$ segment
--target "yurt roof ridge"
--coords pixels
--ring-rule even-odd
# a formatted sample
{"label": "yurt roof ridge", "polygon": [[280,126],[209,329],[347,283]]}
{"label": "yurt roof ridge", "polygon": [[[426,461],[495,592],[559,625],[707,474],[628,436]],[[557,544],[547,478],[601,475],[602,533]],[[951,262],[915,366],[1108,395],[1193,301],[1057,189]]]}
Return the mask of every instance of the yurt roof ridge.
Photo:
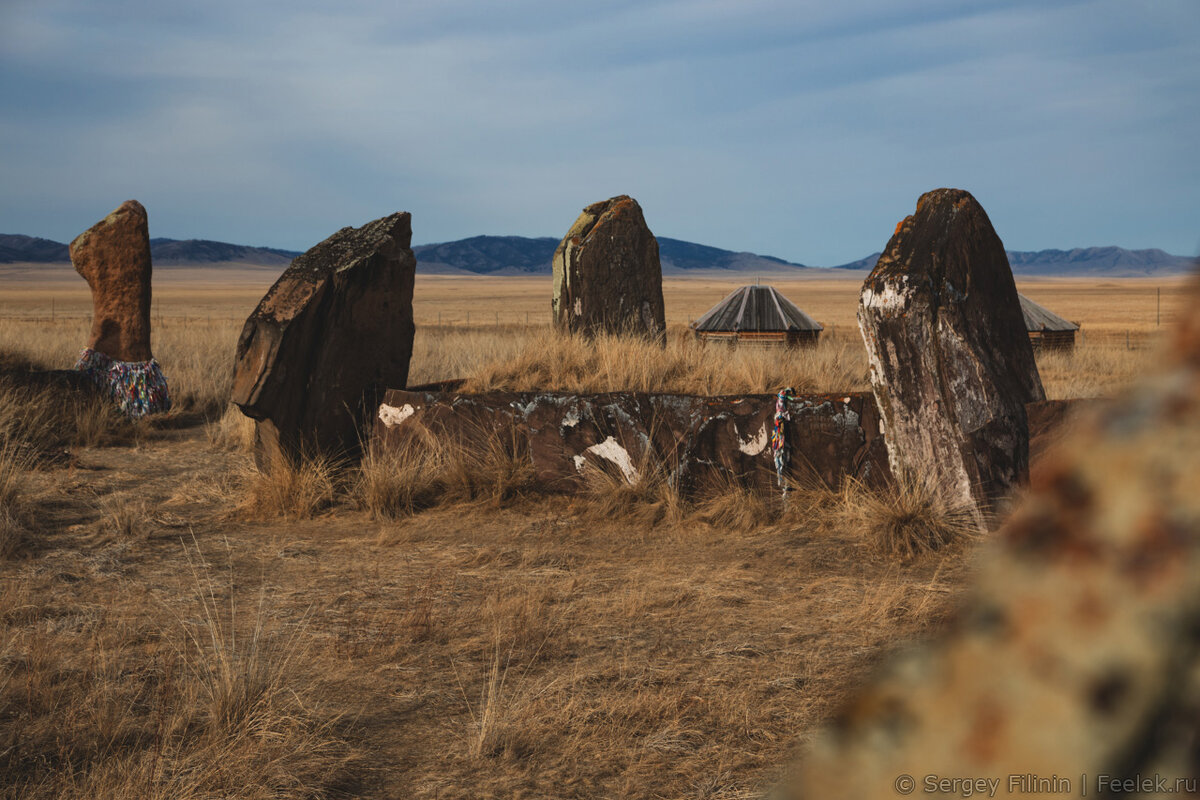
{"label": "yurt roof ridge", "polygon": [[736,289],[692,324],[692,328],[699,331],[783,331],[787,330],[820,331],[824,328],[771,285],[749,284]]}

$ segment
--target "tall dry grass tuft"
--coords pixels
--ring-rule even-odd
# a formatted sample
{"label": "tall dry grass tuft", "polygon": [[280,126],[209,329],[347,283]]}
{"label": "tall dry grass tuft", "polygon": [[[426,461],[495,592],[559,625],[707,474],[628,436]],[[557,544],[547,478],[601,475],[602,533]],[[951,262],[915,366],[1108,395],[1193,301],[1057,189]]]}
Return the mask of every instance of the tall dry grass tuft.
{"label": "tall dry grass tuft", "polygon": [[50,396],[25,387],[16,386],[0,379],[0,444],[22,449],[33,454],[43,453],[68,443],[69,436],[63,429],[62,415],[56,413],[56,405]]}
{"label": "tall dry grass tuft", "polygon": [[496,754],[502,747],[501,730],[505,715],[504,706],[510,699],[505,693],[510,664],[508,659],[502,659],[500,645],[497,641],[488,677],[482,686],[478,703],[472,704],[459,683],[471,719],[472,731],[469,742],[469,751],[471,758],[478,759]]}
{"label": "tall dry grass tuft", "polygon": [[499,430],[487,432],[482,438],[482,444],[477,448],[465,442],[454,442],[443,444],[441,454],[443,491],[448,499],[484,503],[493,507],[502,507],[536,492],[539,486],[525,439],[513,425]]}
{"label": "tall dry grass tuft", "polygon": [[107,400],[97,397],[78,404],[74,410],[72,444],[84,447],[92,447],[122,445],[137,445],[145,429],[146,420],[133,421],[123,415]]}
{"label": "tall dry grass tuft", "polygon": [[197,586],[197,595],[202,614],[199,619],[184,625],[190,647],[185,655],[185,662],[195,681],[210,732],[226,741],[249,735],[260,735],[273,726],[279,707],[287,705],[288,682],[297,661],[304,656],[303,624],[288,635],[269,629],[265,589],[260,592],[249,630],[239,622],[236,606],[219,601],[207,566],[198,550],[188,558]]}
{"label": "tall dry grass tuft", "polygon": [[476,503],[495,508],[503,507],[542,491],[524,438],[515,427],[480,432],[466,440],[442,441],[428,434],[394,448],[382,448],[373,444],[366,446],[355,486],[359,504],[377,518],[395,518],[409,515],[438,504],[460,502]]}
{"label": "tall dry grass tuft", "polygon": [[637,460],[626,465],[618,465],[608,461],[586,461],[582,473],[587,512],[605,519],[624,519],[648,527],[664,523],[678,523],[685,516],[687,505],[673,477],[671,463],[647,445],[642,450]]}
{"label": "tall dry grass tuft", "polygon": [[711,395],[775,392],[783,385],[792,385],[802,392],[847,391],[868,389],[866,360],[860,341],[846,336],[829,337],[815,347],[791,349],[744,347],[700,343],[677,331],[663,347],[642,337],[605,334],[592,337],[558,332],[524,340],[516,350],[480,365],[468,380],[464,390],[474,392],[494,390],[527,391],[612,392],[620,391],[657,392]]}
{"label": "tall dry grass tuft", "polygon": [[218,420],[208,423],[206,431],[210,445],[216,449],[244,453],[252,452],[255,439],[255,421],[243,414],[236,406],[230,404]]}
{"label": "tall dry grass tuft", "polygon": [[82,396],[70,391],[65,392],[51,386],[36,388],[22,385],[14,378],[0,377],[0,442],[17,442],[37,460],[65,447],[74,446],[86,447],[136,444],[145,429],[142,421],[134,422],[120,414],[112,404],[97,396]]}
{"label": "tall dry grass tuft", "polygon": [[27,495],[26,474],[30,466],[28,456],[22,453],[14,443],[0,440],[0,560],[6,559],[17,553],[25,542],[28,532],[29,503]]}
{"label": "tall dry grass tuft", "polygon": [[746,532],[767,526],[780,519],[783,505],[778,492],[749,484],[746,480],[730,472],[722,471],[713,476],[697,497],[693,514],[694,518],[711,526],[733,531]]}
{"label": "tall dry grass tuft", "polygon": [[333,731],[338,717],[320,713],[314,678],[306,669],[303,657],[312,641],[304,620],[285,628],[264,600],[243,617],[236,602],[222,598],[234,588],[214,580],[196,554],[189,553],[197,599],[191,608],[179,610],[177,626],[145,622],[164,615],[136,597],[115,598],[71,626],[57,625],[39,608],[28,580],[9,582],[0,589],[0,796],[29,800],[150,798],[154,800],[198,800],[215,797],[308,798],[326,795],[349,760],[350,749]]}
{"label": "tall dry grass tuft", "polygon": [[135,542],[146,538],[150,530],[150,509],[145,499],[123,493],[101,497],[98,501],[99,521],[100,532],[107,538],[116,542]]}
{"label": "tall dry grass tuft", "polygon": [[880,554],[908,559],[941,550],[977,537],[978,533],[972,509],[964,503],[956,504],[947,500],[932,481],[923,476],[904,474],[890,486],[871,489],[856,481],[848,480],[841,493],[843,523],[857,530],[867,544]]}
{"label": "tall dry grass tuft", "polygon": [[345,465],[330,457],[322,455],[305,455],[295,462],[284,456],[275,456],[262,468],[248,466],[243,474],[244,496],[237,509],[246,517],[259,519],[285,518],[290,519],[309,519],[334,504]]}
{"label": "tall dry grass tuft", "polygon": [[432,441],[418,443],[411,440],[402,447],[391,449],[372,444],[365,447],[354,488],[360,506],[377,519],[394,519],[412,515],[437,503],[443,492],[443,475],[445,456],[441,447]]}

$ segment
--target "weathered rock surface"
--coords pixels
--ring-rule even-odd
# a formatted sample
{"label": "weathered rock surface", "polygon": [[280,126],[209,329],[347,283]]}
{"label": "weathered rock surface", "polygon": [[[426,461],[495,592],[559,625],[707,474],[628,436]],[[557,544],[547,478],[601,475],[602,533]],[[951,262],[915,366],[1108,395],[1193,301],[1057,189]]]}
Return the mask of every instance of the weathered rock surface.
{"label": "weathered rock surface", "polygon": [[360,450],[360,427],[377,405],[385,387],[406,384],[414,334],[412,307],[415,261],[411,248],[411,218],[409,213],[396,213],[358,228],[344,228],[294,260],[249,317],[238,340],[232,397],[244,413],[258,421],[256,456],[261,463],[280,454],[293,459],[306,450],[353,455]]}
{"label": "weathered rock surface", "polygon": [[[572,490],[588,463],[620,474],[635,483],[645,469],[662,469],[686,491],[700,487],[717,472],[728,471],[768,487],[774,475],[769,442],[775,395],[723,397],[627,393],[589,395],[497,392],[474,394],[392,391],[387,393],[376,414],[375,437],[384,447],[399,447],[415,437],[419,442],[432,433],[440,440],[456,440],[477,448],[494,432],[516,431],[526,444],[540,482],[549,489]],[[878,416],[871,396],[858,394],[799,397],[793,404],[789,433],[793,442],[792,473],[799,478],[814,476],[835,487],[848,475],[872,483],[887,480],[886,456],[878,429]]]}
{"label": "weathered rock surface", "polygon": [[[423,443],[431,433],[438,441],[457,440],[479,449],[489,436],[515,430],[527,446],[539,479],[547,488],[571,491],[588,462],[632,476],[647,465],[667,468],[685,490],[698,488],[720,471],[750,479],[752,486],[773,487],[774,472],[769,443],[775,395],[756,395],[721,397],[628,393],[593,394],[491,392],[476,394],[459,393],[453,381],[442,385],[388,391],[377,412],[373,437],[386,448],[401,448],[411,441]],[[793,445],[790,473],[797,479],[816,478],[836,488],[848,475],[875,485],[891,479],[876,406],[870,394],[800,396],[793,404],[788,433]],[[1058,438],[1079,401],[1030,404],[1030,422],[1040,433],[1035,452]]]}
{"label": "weathered rock surface", "polygon": [[901,222],[862,289],[858,317],[869,359],[872,385],[884,422],[892,470],[934,475],[950,500],[968,503],[978,509],[980,526],[988,509],[1025,479],[1028,468],[1029,436],[1025,404],[1045,399],[1004,247],[981,206],[965,190],[939,189],[921,196],[915,213]]}
{"label": "weathered rock surface", "polygon": [[638,333],[657,338],[665,337],[665,317],[658,243],[646,224],[640,205],[630,197],[622,195],[587,206],[555,250],[552,263],[554,286],[552,304],[554,322],[562,329],[588,333]]}
{"label": "weathered rock surface", "polygon": [[70,257],[75,269],[87,282],[92,292],[94,312],[88,347],[117,361],[128,362],[146,362],[152,358],[150,321],[152,272],[147,215],[145,208],[135,200],[129,200],[72,241],[69,248]]}
{"label": "weathered rock surface", "polygon": [[[913,776],[913,796],[927,794],[925,775],[999,778],[999,797],[1160,796],[1152,781],[1161,776],[1169,793],[1195,794],[1200,769],[1200,493],[1200,285],[1195,286],[1167,373],[1144,381],[1126,397],[1096,408],[1049,454],[1033,466],[1030,492],[978,562],[978,578],[955,627],[940,640],[894,660],[851,702],[809,751],[790,795],[797,798],[895,798],[899,776]],[[1153,783],[1136,791],[1103,783],[1102,776],[1123,780],[1140,775]],[[1053,792],[1031,778],[1065,778]]]}

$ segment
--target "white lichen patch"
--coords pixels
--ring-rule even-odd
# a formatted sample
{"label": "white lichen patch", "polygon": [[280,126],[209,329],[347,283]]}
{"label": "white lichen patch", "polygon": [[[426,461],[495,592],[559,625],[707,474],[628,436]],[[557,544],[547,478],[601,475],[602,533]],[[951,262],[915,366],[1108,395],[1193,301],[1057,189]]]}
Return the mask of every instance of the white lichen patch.
{"label": "white lichen patch", "polygon": [[584,456],[580,455],[574,455],[573,459],[576,469],[578,473],[582,473],[587,462],[587,460]]}
{"label": "white lichen patch", "polygon": [[604,441],[587,448],[586,452],[609,461],[617,466],[621,471],[626,481],[632,484],[636,483],[640,477],[638,471],[632,463],[629,453],[610,435]]}
{"label": "white lichen patch", "polygon": [[864,288],[861,295],[861,306],[865,308],[894,313],[900,312],[908,306],[909,296],[905,285],[898,286],[890,282],[885,282],[883,287],[878,291],[868,288]]}
{"label": "white lichen patch", "polygon": [[766,425],[764,422],[755,436],[743,440],[739,434],[739,450],[743,453],[752,456],[758,455],[765,450],[768,442],[768,435]]}
{"label": "white lichen patch", "polygon": [[415,413],[415,408],[410,404],[406,404],[399,408],[385,404],[381,404],[379,408],[378,415],[379,419],[386,425],[390,427],[397,426],[401,424]]}

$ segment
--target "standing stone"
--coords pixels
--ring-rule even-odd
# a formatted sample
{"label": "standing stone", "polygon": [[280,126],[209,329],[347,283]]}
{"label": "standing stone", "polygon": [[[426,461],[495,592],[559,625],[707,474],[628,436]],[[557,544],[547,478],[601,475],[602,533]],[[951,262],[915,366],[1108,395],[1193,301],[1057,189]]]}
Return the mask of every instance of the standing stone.
{"label": "standing stone", "polygon": [[587,206],[557,247],[553,259],[553,319],[560,329],[576,332],[638,333],[665,341],[665,317],[658,243],[646,224],[641,208],[633,198],[622,195]]}
{"label": "standing stone", "polygon": [[931,477],[951,502],[964,502],[977,509],[976,521],[982,528],[987,510],[1028,475],[1029,437],[1025,404],[1045,399],[1005,250],[981,205],[966,191],[941,188],[921,196],[915,213],[901,222],[862,289],[857,319],[868,351],[872,386],[882,417],[893,472]]}
{"label": "standing stone", "polygon": [[90,339],[75,368],[86,373],[109,395],[123,412],[132,417],[169,410],[170,402],[165,379],[152,353],[150,339],[151,285],[152,268],[146,208],[135,200],[129,200],[72,241],[69,248],[70,258],[77,272],[87,281],[92,292],[94,309]]}
{"label": "standing stone", "polygon": [[[1094,407],[1055,448],[1033,466],[1030,490],[975,564],[971,589],[937,641],[913,647],[884,664],[811,743],[790,791],[777,793],[781,800],[855,800],[966,796],[962,789],[934,792],[923,776],[996,777],[1001,781],[994,798],[1193,796],[1200,781],[1200,488],[1200,281],[1194,279],[1164,372],[1139,379],[1138,386],[1113,402]],[[1149,778],[1134,791],[1113,782],[1138,776]]]}
{"label": "standing stone", "polygon": [[357,228],[344,228],[295,259],[262,299],[245,324],[237,345],[232,399],[245,414],[257,420],[256,458],[261,466],[282,455],[294,460],[303,454],[357,455],[360,451],[360,426],[373,412],[384,389],[406,386],[414,333],[412,301],[416,260],[411,250],[411,214],[399,212]]}

